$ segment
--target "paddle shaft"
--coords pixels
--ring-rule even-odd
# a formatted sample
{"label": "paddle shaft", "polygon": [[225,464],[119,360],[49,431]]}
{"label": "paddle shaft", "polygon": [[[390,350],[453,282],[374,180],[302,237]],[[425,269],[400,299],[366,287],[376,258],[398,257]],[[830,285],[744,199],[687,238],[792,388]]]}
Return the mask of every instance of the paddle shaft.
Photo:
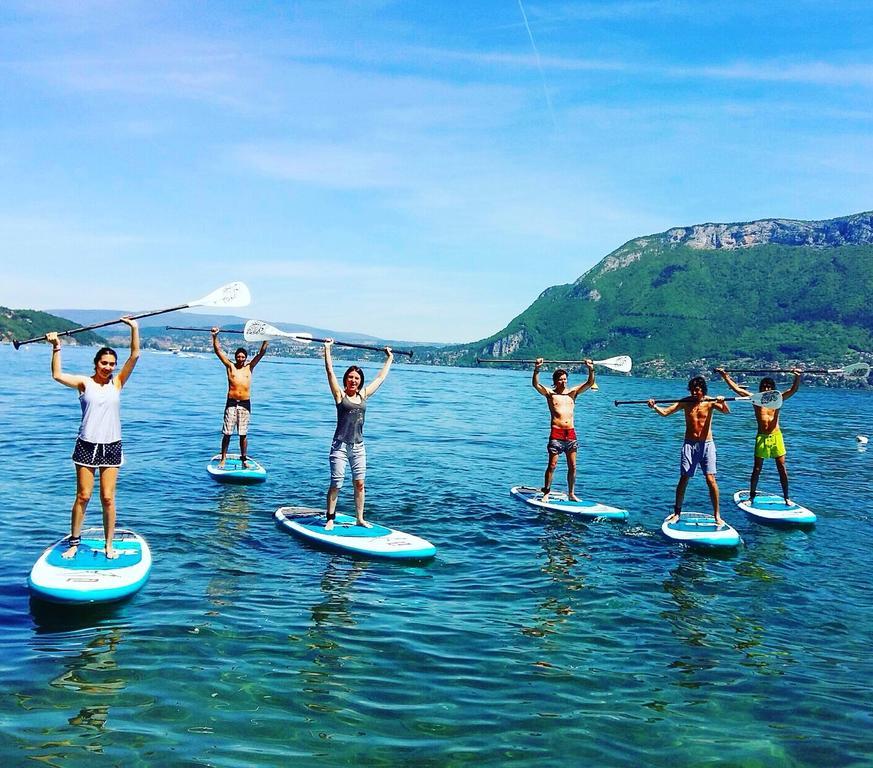
{"label": "paddle shaft", "polygon": [[[651,400],[656,404],[665,403],[676,403],[699,402],[689,397],[686,397],[678,399],[655,399]],[[615,406],[626,404],[648,404],[650,400],[632,400],[628,401],[616,400],[614,402]],[[726,397],[722,399],[726,401],[749,400],[746,397]],[[715,402],[718,398],[707,397],[703,399],[706,402]]]}
{"label": "paddle shaft", "polygon": [[[337,341],[333,341],[334,345],[338,346],[384,352],[385,347],[348,342]],[[413,351],[399,350],[392,349],[393,354],[405,355],[411,358],[413,357]],[[307,337],[307,340],[324,343],[328,339],[313,337]]]}
{"label": "paddle shaft", "polygon": [[[533,359],[499,359],[477,358],[477,363],[519,364],[535,364],[537,361]],[[542,364],[556,364],[577,365],[581,365],[586,362],[583,360],[542,360]]]}
{"label": "paddle shaft", "polygon": [[[120,318],[112,320],[81,327],[60,332],[58,332],[57,336],[69,336],[103,327],[117,324],[122,322]],[[189,308],[191,304],[183,304],[178,306],[131,315],[125,315],[130,319],[139,319],[158,315]],[[22,345],[45,340],[45,335],[21,341],[13,340],[13,344],[16,350]]]}
{"label": "paddle shaft", "polygon": [[[793,373],[793,371],[789,369],[723,369],[727,372],[746,373]],[[841,373],[845,371],[844,367],[837,369],[800,369],[800,373],[813,374],[832,374]]]}
{"label": "paddle shaft", "polygon": [[[165,330],[175,330],[199,332],[204,332],[211,333],[212,329],[211,328],[189,327],[185,327],[165,326]],[[243,334],[244,330],[228,329],[219,329],[219,333],[224,333]]]}

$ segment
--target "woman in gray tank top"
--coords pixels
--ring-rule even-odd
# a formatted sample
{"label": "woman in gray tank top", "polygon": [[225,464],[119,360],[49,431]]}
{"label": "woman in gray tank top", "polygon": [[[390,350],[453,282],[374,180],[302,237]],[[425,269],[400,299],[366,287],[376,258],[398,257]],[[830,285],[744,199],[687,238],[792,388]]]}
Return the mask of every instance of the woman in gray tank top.
{"label": "woman in gray tank top", "polygon": [[363,429],[367,400],[384,382],[393,361],[393,354],[390,347],[384,347],[386,358],[382,368],[372,382],[365,387],[363,371],[357,366],[350,366],[344,373],[341,386],[334,373],[331,352],[333,338],[324,341],[324,358],[328,381],[337,409],[337,425],[334,435],[329,456],[331,472],[331,481],[327,496],[327,521],[324,529],[329,530],[334,527],[338,494],[344,480],[347,463],[351,465],[357,525],[372,527],[364,518],[366,455],[363,438]]}

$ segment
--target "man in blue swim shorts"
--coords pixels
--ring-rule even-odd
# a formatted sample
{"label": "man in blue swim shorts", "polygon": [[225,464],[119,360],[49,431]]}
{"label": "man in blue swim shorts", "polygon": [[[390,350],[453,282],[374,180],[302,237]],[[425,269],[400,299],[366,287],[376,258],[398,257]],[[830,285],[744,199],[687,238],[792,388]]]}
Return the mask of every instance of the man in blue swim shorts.
{"label": "man in blue swim shorts", "polygon": [[719,513],[719,491],[716,479],[716,453],[712,430],[712,420],[715,410],[729,414],[730,410],[723,396],[712,399],[706,399],[707,385],[704,377],[697,376],[690,380],[688,386],[690,397],[685,398],[665,408],[660,408],[652,398],[648,402],[648,406],[662,416],[669,416],[681,410],[685,417],[685,433],[680,462],[680,476],[676,487],[674,509],[667,519],[669,523],[679,519],[685,492],[688,482],[699,466],[704,474],[708,488],[716,524],[721,525],[725,524]]}

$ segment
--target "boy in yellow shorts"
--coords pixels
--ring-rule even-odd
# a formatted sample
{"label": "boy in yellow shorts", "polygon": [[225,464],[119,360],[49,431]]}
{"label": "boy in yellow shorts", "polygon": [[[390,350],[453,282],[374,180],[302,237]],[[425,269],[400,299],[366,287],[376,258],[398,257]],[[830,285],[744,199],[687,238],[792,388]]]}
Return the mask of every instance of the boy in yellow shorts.
{"label": "boy in yellow shorts", "polygon": [[[771,458],[775,460],[786,505],[790,505],[788,474],[785,462],[786,449],[779,424],[780,409],[775,409],[755,405],[754,410],[757,423],[757,433],[755,442],[754,463],[750,481],[749,502],[754,500],[764,460]],[[733,381],[723,368],[715,368],[716,372],[720,374],[730,389],[741,396],[748,397],[752,393]],[[794,379],[789,389],[782,393],[783,401],[792,396],[799,388],[802,372],[796,368],[792,370]],[[760,381],[759,392],[776,390],[775,381],[768,376]]]}

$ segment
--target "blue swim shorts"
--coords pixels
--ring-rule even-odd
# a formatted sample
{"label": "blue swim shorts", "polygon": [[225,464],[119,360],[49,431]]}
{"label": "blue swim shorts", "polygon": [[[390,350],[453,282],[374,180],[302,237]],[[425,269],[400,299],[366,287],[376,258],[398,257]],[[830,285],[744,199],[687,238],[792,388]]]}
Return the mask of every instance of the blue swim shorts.
{"label": "blue swim shorts", "polygon": [[713,440],[692,441],[687,439],[683,444],[681,454],[680,471],[683,476],[693,477],[698,466],[705,475],[716,475],[716,448]]}

